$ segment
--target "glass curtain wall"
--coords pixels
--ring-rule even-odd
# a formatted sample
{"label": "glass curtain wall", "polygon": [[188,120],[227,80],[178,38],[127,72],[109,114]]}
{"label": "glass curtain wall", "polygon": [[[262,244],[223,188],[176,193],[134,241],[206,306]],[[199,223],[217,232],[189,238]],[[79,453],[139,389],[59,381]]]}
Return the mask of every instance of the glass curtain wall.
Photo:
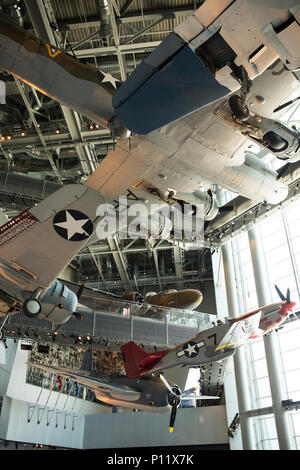
{"label": "glass curtain wall", "polygon": [[[281,209],[257,223],[257,227],[263,248],[268,283],[265,287],[269,292],[272,303],[279,301],[278,295],[274,287],[276,283],[284,294],[289,287],[292,300],[296,302],[295,312],[300,309],[300,200],[291,203],[286,209]],[[300,320],[287,323],[278,330],[278,366],[284,381],[285,393],[285,399],[300,400]],[[241,314],[258,307],[248,236],[246,230],[233,240],[233,252],[235,271]],[[263,340],[260,339],[246,345],[248,372],[250,378],[252,409],[266,408],[272,404]],[[274,416],[270,414],[260,416],[253,419],[258,449],[273,450],[278,448],[278,444]],[[300,410],[288,412],[289,418],[291,437],[295,449],[300,449]]]}

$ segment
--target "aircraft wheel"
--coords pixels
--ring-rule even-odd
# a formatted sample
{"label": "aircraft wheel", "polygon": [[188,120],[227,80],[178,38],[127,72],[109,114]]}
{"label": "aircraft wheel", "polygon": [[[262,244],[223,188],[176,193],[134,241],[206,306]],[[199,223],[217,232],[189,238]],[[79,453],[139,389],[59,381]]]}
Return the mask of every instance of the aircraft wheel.
{"label": "aircraft wheel", "polygon": [[26,299],[23,304],[23,310],[24,314],[32,318],[34,318],[38,317],[41,311],[41,304],[39,300],[38,299],[34,299],[28,298],[30,299]]}
{"label": "aircraft wheel", "polygon": [[263,141],[267,144],[268,148],[272,151],[282,151],[286,149],[288,145],[287,141],[284,139],[279,135],[272,131],[268,131],[263,137]]}
{"label": "aircraft wheel", "polygon": [[2,330],[0,330],[0,341],[4,338],[4,334]]}
{"label": "aircraft wheel", "polygon": [[243,101],[240,96],[236,95],[232,95],[228,100],[230,108],[232,112],[237,119],[241,121],[246,121],[249,117],[249,110],[247,106]]}

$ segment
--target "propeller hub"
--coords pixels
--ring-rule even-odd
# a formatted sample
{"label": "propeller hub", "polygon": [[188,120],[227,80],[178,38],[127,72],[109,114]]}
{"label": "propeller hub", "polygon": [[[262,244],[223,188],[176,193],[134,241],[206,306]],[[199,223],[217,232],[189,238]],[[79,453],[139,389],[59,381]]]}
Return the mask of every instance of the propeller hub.
{"label": "propeller hub", "polygon": [[168,393],[168,401],[171,406],[176,406],[178,407],[181,401],[181,389],[180,391],[179,387],[173,386],[172,389],[173,390]]}

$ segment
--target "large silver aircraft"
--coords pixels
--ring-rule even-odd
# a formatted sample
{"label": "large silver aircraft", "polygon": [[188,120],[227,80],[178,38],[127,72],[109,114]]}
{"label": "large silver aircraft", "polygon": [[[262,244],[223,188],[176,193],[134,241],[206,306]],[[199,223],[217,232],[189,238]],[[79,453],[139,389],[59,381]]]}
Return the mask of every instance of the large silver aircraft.
{"label": "large silver aircraft", "polygon": [[[256,144],[289,163],[299,160],[299,131],[265,115],[264,109],[276,108],[283,102],[293,99],[298,92],[298,71],[300,60],[298,48],[300,29],[298,23],[300,7],[299,1],[237,0],[206,0],[191,17],[175,28],[153,53],[148,56],[122,84],[112,76],[77,60],[56,47],[33,37],[4,17],[0,18],[1,32],[0,67],[54,99],[85,115],[96,123],[108,128],[116,139],[116,145],[85,183],[89,187],[101,192],[105,199],[119,209],[116,199],[121,195],[128,195],[128,203],[139,201],[148,204],[162,202],[170,206],[187,203],[203,209],[205,222],[211,221],[220,209],[212,191],[202,189],[209,184],[216,184],[256,201],[276,204],[284,200],[288,192],[287,186],[277,179],[278,174],[251,152],[251,148]],[[264,93],[270,84],[257,81],[269,67],[279,62],[282,70],[270,88],[273,92],[264,105]],[[184,240],[176,240],[171,231],[169,238],[171,242],[190,247]],[[166,218],[161,224],[161,232],[172,223]]]}
{"label": "large silver aircraft", "polygon": [[296,304],[290,300],[290,294],[288,289],[286,297],[283,295],[276,285],[277,291],[282,301],[280,302],[261,307],[239,317],[227,319],[225,323],[219,321],[217,325],[208,329],[201,331],[197,335],[172,349],[149,353],[131,341],[120,347],[124,357],[126,376],[133,378],[143,377],[149,374],[157,373],[170,368],[180,366],[195,367],[223,360],[233,355],[238,347],[242,346],[245,342],[262,336],[278,328],[287,319],[289,312]]}
{"label": "large silver aircraft", "polygon": [[169,383],[166,379],[153,376],[146,377],[142,379],[132,379],[120,374],[110,375],[104,375],[93,369],[92,351],[86,351],[80,371],[72,370],[57,366],[47,366],[39,363],[29,362],[29,365],[55,375],[75,381],[85,387],[94,392],[96,400],[107,404],[145,411],[171,412],[169,431],[172,432],[174,427],[176,412],[182,400],[209,399],[218,399],[219,397],[200,395],[196,395],[196,387],[181,392],[180,388],[175,383]]}
{"label": "large silver aircraft", "polygon": [[[274,108],[289,99],[294,99],[300,63],[298,48],[300,4],[296,1],[275,2],[250,0],[207,0],[186,21],[177,27],[146,60],[142,62],[123,84],[98,69],[82,63],[56,47],[33,37],[31,33],[15,25],[11,18],[0,14],[0,67],[54,99],[81,113],[110,130],[116,141],[115,147],[83,185],[67,185],[39,204],[9,221],[0,228],[0,267],[1,297],[0,312],[5,315],[21,310],[32,316],[39,315],[58,324],[66,322],[75,310],[79,298],[59,282],[57,277],[80,249],[95,238],[96,226],[105,219],[96,212],[100,205],[120,212],[118,196],[128,196],[129,204],[140,201],[152,210],[153,203],[162,202],[169,206],[188,203],[195,208],[202,207],[205,221],[213,219],[220,209],[212,191],[199,189],[208,183],[214,183],[254,200],[275,204],[287,197],[288,187],[276,178],[277,173],[250,152],[254,143],[289,163],[299,160],[299,134],[297,130],[275,120],[259,114],[259,105],[252,101],[260,96],[260,85],[266,90],[266,83],[259,81],[268,68],[279,61],[284,72],[275,76],[270,101]],[[171,228],[167,240],[187,247],[196,246],[199,240],[174,239],[173,221],[166,216],[158,217],[158,235],[164,236],[165,228]],[[282,87],[282,74],[287,77],[288,86]]]}

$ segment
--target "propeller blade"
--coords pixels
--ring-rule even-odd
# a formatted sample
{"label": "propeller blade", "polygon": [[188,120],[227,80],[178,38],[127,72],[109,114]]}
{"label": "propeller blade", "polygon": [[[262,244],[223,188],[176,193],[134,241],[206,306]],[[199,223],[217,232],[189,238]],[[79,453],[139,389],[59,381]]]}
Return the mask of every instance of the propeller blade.
{"label": "propeller blade", "polygon": [[78,302],[82,294],[85,284],[86,283],[82,283],[79,288],[76,294],[77,296]]}
{"label": "propeller blade", "polygon": [[198,400],[215,399],[220,399],[220,397],[216,396],[196,395],[192,395],[183,397],[181,395],[181,400],[190,400],[194,399]]}
{"label": "propeller blade", "polygon": [[290,304],[291,303],[290,296],[290,289],[289,288],[287,289],[286,300],[287,304]]}
{"label": "propeller blade", "polygon": [[182,392],[180,396],[182,397],[180,398],[182,398],[189,394],[189,393],[193,393],[199,388],[197,387],[193,387],[191,388],[186,390]]}
{"label": "propeller blade", "polygon": [[177,405],[176,403],[172,406],[171,413],[169,428],[169,432],[172,433],[174,428],[175,420],[177,412]]}
{"label": "propeller blade", "polygon": [[176,396],[176,395],[173,391],[169,384],[162,374],[160,374],[160,378],[167,388],[172,394]]}
{"label": "propeller blade", "polygon": [[282,293],[277,285],[275,285],[275,288],[279,296],[282,301],[286,301],[286,299]]}

